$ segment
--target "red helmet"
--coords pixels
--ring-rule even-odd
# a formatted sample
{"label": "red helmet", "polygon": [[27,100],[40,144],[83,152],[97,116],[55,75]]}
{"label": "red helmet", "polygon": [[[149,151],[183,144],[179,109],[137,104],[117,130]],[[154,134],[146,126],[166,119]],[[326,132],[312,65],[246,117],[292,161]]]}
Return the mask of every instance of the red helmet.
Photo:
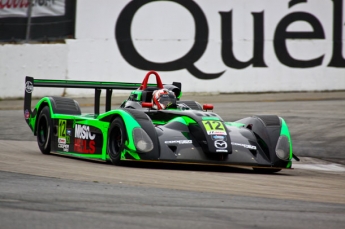
{"label": "red helmet", "polygon": [[152,100],[153,108],[158,110],[165,109],[171,106],[172,105],[176,105],[176,97],[174,93],[173,92],[166,89],[158,89],[160,90],[155,90],[152,95]]}

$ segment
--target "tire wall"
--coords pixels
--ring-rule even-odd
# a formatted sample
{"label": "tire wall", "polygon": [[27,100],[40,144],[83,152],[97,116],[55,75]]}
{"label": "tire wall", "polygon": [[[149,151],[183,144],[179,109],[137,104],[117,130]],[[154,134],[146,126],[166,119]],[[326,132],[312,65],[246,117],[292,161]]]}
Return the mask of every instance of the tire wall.
{"label": "tire wall", "polygon": [[[320,91],[345,90],[344,4],[343,0],[276,1],[270,0],[250,0],[246,1],[236,0],[220,0],[210,1],[206,0],[186,1],[179,0],[163,1],[142,1],[138,4],[123,0],[116,1],[110,0],[97,1],[85,0],[77,2],[75,33],[75,39],[66,39],[64,43],[34,44],[0,44],[0,99],[24,97],[24,76],[31,76],[36,78],[109,81],[141,82],[148,70],[157,70],[161,76],[163,83],[183,82],[183,93],[207,92],[212,93],[257,92]],[[35,88],[33,96],[94,96],[93,90]],[[117,91],[118,95],[129,92]]]}

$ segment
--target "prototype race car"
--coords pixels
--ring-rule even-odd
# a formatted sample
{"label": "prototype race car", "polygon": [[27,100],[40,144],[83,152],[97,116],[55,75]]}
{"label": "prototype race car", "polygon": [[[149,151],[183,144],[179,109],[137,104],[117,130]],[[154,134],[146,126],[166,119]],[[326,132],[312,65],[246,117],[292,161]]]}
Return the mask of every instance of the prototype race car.
{"label": "prototype race car", "polygon": [[[292,143],[288,127],[284,119],[275,115],[257,115],[232,122],[224,121],[220,116],[213,112],[213,105],[209,104],[202,105],[195,101],[181,101],[181,83],[163,84],[158,73],[150,70],[146,75],[142,83],[106,82],[37,79],[27,76],[25,83],[24,118],[37,139],[39,149],[44,155],[52,152],[65,155],[112,162],[115,166],[126,160],[137,161],[202,164],[229,166],[249,166],[260,172],[274,172],[291,168],[293,158],[298,159],[292,152]],[[73,98],[59,97],[43,97],[32,111],[31,106],[32,94],[34,87],[90,88],[95,90],[94,114],[82,114],[79,104]],[[123,102],[119,108],[111,109],[112,90],[116,89],[127,90],[133,90],[127,100]],[[100,97],[102,88],[106,90],[105,112],[100,114]],[[156,76],[156,84],[147,84],[151,75]]]}

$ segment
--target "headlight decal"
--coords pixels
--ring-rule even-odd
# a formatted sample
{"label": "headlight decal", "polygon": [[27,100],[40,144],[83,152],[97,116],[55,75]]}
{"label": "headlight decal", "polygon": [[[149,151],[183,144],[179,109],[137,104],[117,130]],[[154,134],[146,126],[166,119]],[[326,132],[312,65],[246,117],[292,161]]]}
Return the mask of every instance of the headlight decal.
{"label": "headlight decal", "polygon": [[289,140],[285,135],[281,135],[278,140],[275,151],[276,151],[276,156],[282,160],[286,160],[285,161],[289,160],[290,150],[290,144]]}
{"label": "headlight decal", "polygon": [[133,135],[134,143],[137,149],[138,150],[142,152],[148,152],[152,150],[154,146],[152,141],[151,139],[145,131],[141,128],[135,128],[132,133],[133,133]]}
{"label": "headlight decal", "polygon": [[291,160],[292,158],[292,142],[289,130],[287,125],[284,119],[280,117],[281,123],[281,130],[280,134],[281,136],[285,136],[288,140],[289,144],[289,155],[288,160]]}

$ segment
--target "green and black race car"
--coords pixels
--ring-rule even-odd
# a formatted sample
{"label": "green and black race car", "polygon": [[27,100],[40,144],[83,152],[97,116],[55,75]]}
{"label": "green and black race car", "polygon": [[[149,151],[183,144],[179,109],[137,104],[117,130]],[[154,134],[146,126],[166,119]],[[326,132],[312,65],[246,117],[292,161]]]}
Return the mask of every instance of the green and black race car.
{"label": "green and black race car", "polygon": [[[43,154],[55,153],[72,156],[105,161],[110,161],[117,166],[126,160],[137,161],[234,166],[249,166],[259,171],[274,172],[291,168],[292,158],[299,159],[292,154],[292,143],[288,127],[284,119],[275,115],[258,115],[244,118],[234,122],[225,121],[218,115],[212,112],[213,107],[210,103],[202,105],[195,101],[181,101],[181,83],[163,84],[157,72],[151,71],[146,74],[142,83],[107,82],[35,79],[27,76],[25,84],[24,116],[27,123],[36,136],[39,148]],[[71,98],[59,97],[44,97],[31,109],[32,92],[34,87],[90,88],[95,90],[94,113],[83,114],[77,101]],[[111,109],[112,89],[133,90],[128,98],[119,108]],[[167,91],[167,95],[162,96],[161,101],[171,96],[175,101],[166,104],[165,109],[155,109],[153,93],[160,90]],[[105,112],[100,114],[100,96],[102,90],[106,90],[106,97]],[[147,84],[151,74],[156,76],[156,84]]]}

